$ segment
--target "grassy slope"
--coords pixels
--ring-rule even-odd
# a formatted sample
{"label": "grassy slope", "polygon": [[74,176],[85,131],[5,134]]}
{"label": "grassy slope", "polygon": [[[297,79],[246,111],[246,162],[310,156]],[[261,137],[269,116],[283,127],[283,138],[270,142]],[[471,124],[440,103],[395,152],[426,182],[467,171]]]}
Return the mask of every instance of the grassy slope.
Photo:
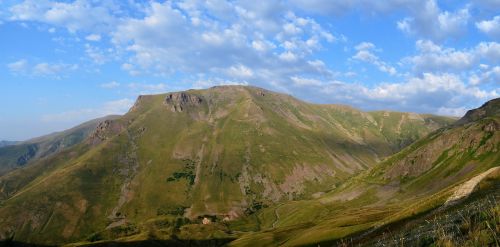
{"label": "grassy slope", "polygon": [[59,152],[75,145],[83,141],[96,127],[99,123],[107,119],[115,119],[119,116],[108,116],[106,117],[92,120],[79,125],[73,128],[63,131],[21,142],[16,142],[14,145],[0,146],[0,176],[12,170],[29,165],[40,159]]}
{"label": "grassy slope", "polygon": [[[398,150],[411,140],[453,120],[433,121],[437,117],[420,115],[414,120],[404,113],[388,113],[380,117],[375,113],[366,113],[347,107],[331,105],[314,105],[299,101],[291,97],[251,87],[217,87],[207,90],[189,90],[185,96],[189,101],[165,104],[166,95],[142,96],[128,114],[111,122],[102,132],[100,138],[95,138],[63,151],[57,155],[41,159],[32,165],[0,177],[0,237],[13,236],[15,240],[49,244],[70,242],[87,238],[94,239],[126,237],[128,241],[136,239],[169,238],[173,234],[182,238],[203,238],[226,237],[229,229],[262,229],[266,226],[290,225],[308,218],[309,214],[296,214],[295,219],[285,219],[275,224],[262,215],[280,203],[311,198],[313,193],[330,191],[347,178],[374,165],[378,160]],[[210,215],[219,218],[237,218],[248,214],[262,222],[262,226],[247,218],[229,224],[216,223],[210,227],[197,225],[197,216]],[[284,212],[302,207],[323,212],[323,205],[301,205],[278,209]],[[182,105],[182,111],[171,111],[172,107]],[[388,126],[397,125],[397,131],[380,125]]]}
{"label": "grassy slope", "polygon": [[[303,245],[335,241],[354,234],[419,215],[442,205],[451,194],[455,185],[467,180],[480,173],[500,164],[500,156],[498,152],[500,140],[500,117],[491,116],[463,125],[439,130],[413,144],[382,162],[382,163],[350,180],[337,189],[314,200],[289,203],[262,210],[260,225],[262,231],[246,235],[230,244],[236,246],[250,246],[256,243],[271,245],[278,243],[286,246]],[[276,221],[271,212],[282,212],[278,221],[272,223],[277,229],[271,229],[269,221]]]}

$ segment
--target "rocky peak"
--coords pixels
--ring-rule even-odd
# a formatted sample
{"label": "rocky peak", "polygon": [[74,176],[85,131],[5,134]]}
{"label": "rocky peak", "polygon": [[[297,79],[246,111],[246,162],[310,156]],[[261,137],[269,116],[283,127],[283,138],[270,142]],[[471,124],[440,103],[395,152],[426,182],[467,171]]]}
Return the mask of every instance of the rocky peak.
{"label": "rocky peak", "polygon": [[171,93],[167,95],[165,99],[164,104],[170,107],[170,109],[174,112],[183,112],[187,107],[192,106],[196,106],[200,105],[203,101],[201,97],[184,92],[179,92],[175,93]]}
{"label": "rocky peak", "polygon": [[486,117],[495,116],[500,116],[500,98],[496,98],[487,102],[480,107],[476,109],[470,110],[465,114],[465,116],[460,119],[456,122],[456,125],[461,125],[476,121]]}

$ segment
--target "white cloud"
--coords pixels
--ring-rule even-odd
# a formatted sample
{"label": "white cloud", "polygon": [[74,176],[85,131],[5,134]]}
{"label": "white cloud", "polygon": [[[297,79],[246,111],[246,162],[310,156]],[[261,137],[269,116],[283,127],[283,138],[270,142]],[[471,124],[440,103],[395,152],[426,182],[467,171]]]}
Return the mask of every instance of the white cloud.
{"label": "white cloud", "polygon": [[34,64],[33,70],[35,74],[45,75],[54,74],[62,70],[62,67],[59,65],[53,65],[46,63],[39,63],[35,65]]}
{"label": "white cloud", "polygon": [[19,73],[23,72],[27,69],[28,65],[27,61],[25,59],[21,59],[21,60],[7,64],[8,69],[12,72],[15,73]]}
{"label": "white cloud", "polygon": [[[474,4],[441,9],[436,0],[391,0],[383,1],[361,0],[309,0],[267,1],[257,4],[246,1],[199,1],[195,0],[175,1],[150,1],[139,3],[140,7],[134,9],[134,14],[126,13],[127,9],[121,8],[120,1],[111,0],[107,1],[80,0],[59,2],[48,0],[39,1],[25,0],[9,9],[10,20],[28,23],[32,28],[31,21],[44,23],[42,30],[69,30],[82,46],[88,59],[99,65],[112,61],[122,63],[121,68],[132,75],[144,75],[162,78],[179,76],[183,82],[192,82],[195,87],[226,84],[248,84],[259,85],[283,91],[306,87],[323,91],[325,96],[337,97],[379,106],[389,102],[399,109],[417,109],[418,104],[429,104],[423,108],[435,113],[459,111],[462,105],[444,100],[433,100],[432,97],[450,97],[465,104],[462,100],[448,94],[446,90],[476,102],[495,94],[478,88],[485,83],[493,83],[498,77],[496,64],[500,63],[500,44],[493,42],[482,42],[471,48],[449,48],[444,45],[448,39],[453,39],[463,34],[474,11]],[[344,36],[330,33],[336,28],[322,18],[315,19],[307,14],[320,13],[325,15],[348,13],[351,11],[372,15],[378,15],[393,12],[400,18],[396,28],[417,37],[416,53],[400,61],[387,60],[384,52],[372,43],[364,42],[357,44],[349,60],[371,64],[377,69],[385,73],[407,79],[399,83],[385,83],[371,82],[374,87],[366,87],[359,83],[351,84],[338,81],[338,76],[348,77],[355,74],[347,63],[349,72],[335,72],[321,60],[326,53],[335,59],[342,56],[330,42],[343,39],[347,48],[353,47]],[[28,75],[59,76],[77,68],[73,64],[19,60],[6,65],[11,72]],[[160,93],[170,89],[167,83],[150,84],[130,83],[121,87],[135,93]],[[476,22],[478,29],[490,35],[494,35],[498,16]],[[104,46],[107,42],[93,42],[111,38],[111,50]],[[433,103],[417,101],[420,92],[426,100]],[[426,84],[423,80],[431,80],[440,83]],[[318,51],[326,51],[318,56]],[[483,64],[491,64],[487,69]],[[344,93],[339,95],[334,89]]]}
{"label": "white cloud", "polygon": [[500,85],[500,66],[495,66],[490,69],[486,68],[476,73],[473,73],[469,78],[469,83],[472,85],[478,85],[488,83]]}
{"label": "white cloud", "polygon": [[10,10],[11,15],[10,19],[17,21],[38,21],[66,28],[71,32],[75,32],[79,30],[84,30],[100,32],[109,30],[117,21],[110,12],[110,9],[102,5],[98,5],[95,1],[83,0],[77,0],[73,2],[39,1],[35,0],[26,0],[11,7]]}
{"label": "white cloud", "polygon": [[433,43],[432,41],[428,40],[417,40],[416,42],[416,46],[417,50],[418,50],[425,53],[435,52],[439,52],[441,51],[441,47],[440,46]]}
{"label": "white cloud", "polygon": [[479,57],[487,60],[490,62],[496,63],[500,63],[500,43],[494,42],[480,42],[475,48],[473,52]]}
{"label": "white cloud", "polygon": [[380,59],[380,58],[371,52],[371,50],[375,50],[375,45],[371,43],[367,42],[363,42],[354,47],[357,51],[357,53],[352,57],[353,59],[369,63],[374,65],[381,71],[389,74],[390,75],[394,75],[398,74],[396,69]]}
{"label": "white cloud", "polygon": [[477,66],[481,66],[482,62],[485,61],[496,63],[500,62],[500,44],[495,42],[482,42],[471,48],[460,50],[453,48],[444,48],[428,40],[418,40],[416,43],[417,50],[419,54],[409,57],[403,59],[403,62],[410,64],[413,68],[414,72],[418,74],[426,72],[462,72],[470,70]]}
{"label": "white cloud", "polygon": [[367,42],[363,42],[355,46],[355,49],[358,50],[370,50],[375,48],[375,45],[373,43]]}
{"label": "white cloud", "polygon": [[338,0],[334,1],[326,0],[291,0],[291,2],[297,9],[309,11],[329,16],[334,15],[341,15],[356,11],[360,11],[369,15],[380,14],[384,15],[390,12],[402,12],[407,15],[396,23],[397,28],[406,33],[412,34],[418,37],[440,41],[452,37],[458,36],[465,31],[470,15],[468,6],[451,12],[441,10],[438,5],[436,0],[388,0],[384,1],[362,0]]}
{"label": "white cloud", "polygon": [[119,83],[115,81],[112,81],[108,83],[104,83],[100,85],[100,87],[109,89],[116,88],[120,86],[120,83]]}
{"label": "white cloud", "polygon": [[229,76],[239,78],[246,78],[251,77],[254,75],[253,71],[249,68],[243,65],[240,64],[236,66],[231,66],[226,72]]}
{"label": "white cloud", "polygon": [[79,66],[76,64],[54,63],[49,63],[43,62],[32,65],[25,59],[20,60],[7,64],[8,69],[13,73],[18,74],[34,76],[51,76],[57,78],[59,78],[71,71],[77,70]]}
{"label": "white cloud", "polygon": [[[219,77],[221,72],[230,78],[244,79],[254,83],[269,80],[269,78],[262,78],[264,74],[276,76],[280,81],[288,80],[291,74],[310,73],[315,71],[308,61],[314,51],[321,49],[323,44],[335,41],[335,37],[312,19],[299,17],[278,3],[272,2],[256,5],[243,2],[222,1],[216,6],[225,6],[224,10],[218,9],[207,14],[207,8],[216,7],[198,2],[185,2],[177,5],[168,1],[163,3],[151,2],[142,18],[126,18],[112,35],[113,43],[131,55],[122,68],[132,74],[146,73],[167,76],[174,73],[193,74],[203,74],[207,78]],[[194,24],[192,18],[197,20]]]}
{"label": "white cloud", "polygon": [[292,81],[295,86],[319,86],[323,84],[320,80],[316,79],[299,77],[297,76],[292,76],[291,79]]}
{"label": "white cloud", "polygon": [[397,22],[397,27],[404,32],[417,35],[417,36],[440,41],[451,37],[455,37],[465,32],[470,15],[468,8],[461,9],[455,12],[441,11],[435,0],[426,0],[408,9],[409,10],[411,17],[407,17]]}
{"label": "white cloud", "polygon": [[85,52],[88,57],[96,64],[101,65],[107,62],[114,56],[111,52],[107,52],[103,50],[97,46],[93,46],[89,44],[85,44]]}
{"label": "white cloud", "polygon": [[264,53],[272,49],[276,48],[276,46],[272,43],[269,41],[256,40],[252,41],[252,46],[256,51],[260,52],[264,52]]}
{"label": "white cloud", "polygon": [[117,100],[106,102],[102,105],[96,108],[87,108],[75,110],[52,114],[46,114],[41,117],[42,122],[49,123],[71,123],[76,124],[85,121],[109,115],[119,114],[123,114],[127,112],[133,104],[134,100],[126,98]]}
{"label": "white cloud", "polygon": [[93,41],[96,42],[101,40],[101,35],[97,34],[92,34],[88,35],[84,38],[89,41]]}
{"label": "white cloud", "polygon": [[293,62],[297,60],[298,59],[296,55],[292,52],[291,51],[288,51],[281,53],[279,56],[280,59],[287,62]]}
{"label": "white cloud", "polygon": [[353,104],[360,107],[372,109],[385,109],[389,104],[394,109],[409,111],[416,111],[439,114],[455,115],[457,116],[461,114],[463,108],[467,108],[476,107],[485,101],[500,96],[500,91],[496,90],[483,90],[477,87],[466,85],[458,76],[451,74],[438,74],[426,73],[419,77],[413,77],[401,83],[388,83],[382,84],[372,87],[367,87],[360,84],[355,84],[336,81],[310,90],[323,93],[325,97],[338,100],[342,103]]}
{"label": "white cloud", "polygon": [[476,22],[476,27],[482,32],[492,37],[496,38],[500,38],[500,15],[499,15],[490,20],[485,20],[478,22]]}

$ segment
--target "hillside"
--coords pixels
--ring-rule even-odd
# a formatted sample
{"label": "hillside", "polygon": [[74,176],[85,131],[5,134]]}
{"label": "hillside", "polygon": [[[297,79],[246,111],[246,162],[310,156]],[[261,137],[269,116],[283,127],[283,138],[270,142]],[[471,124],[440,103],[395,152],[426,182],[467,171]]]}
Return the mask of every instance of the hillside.
{"label": "hillside", "polygon": [[7,141],[3,140],[1,141],[0,142],[0,148],[6,146],[13,145],[19,142],[15,141]]}
{"label": "hillside", "polygon": [[[75,145],[83,141],[97,126],[100,122],[109,119],[116,119],[118,116],[109,116],[92,120],[79,125],[68,130],[47,135],[22,142],[0,142],[0,176],[14,169],[23,167],[29,165],[37,160],[59,152]],[[1,145],[5,143],[9,145]]]}
{"label": "hillside", "polygon": [[[327,192],[315,199],[291,202],[267,208],[259,213],[249,224],[257,225],[259,232],[247,234],[230,244],[236,246],[250,246],[255,243],[274,245],[278,244],[286,246],[311,245],[319,243],[338,244],[347,239],[359,239],[362,232],[362,242],[379,235],[370,235],[373,231],[382,234],[379,230],[399,222],[420,217],[430,212],[442,210],[450,206],[462,203],[471,193],[480,188],[479,184],[486,180],[491,180],[496,189],[500,183],[500,157],[499,153],[500,141],[500,114],[489,109],[500,109],[498,98],[489,102],[477,109],[469,111],[467,115],[452,126],[442,128],[421,139],[366,171],[347,181],[333,191]],[[469,116],[480,116],[472,120]]]}
{"label": "hillside", "polygon": [[[116,119],[101,122],[85,141],[0,177],[0,237],[33,243],[56,244],[85,240],[91,241],[124,238],[128,241],[150,239],[213,239],[235,237],[227,232],[229,224],[244,232],[264,229],[251,224],[253,218],[273,206],[292,201],[309,200],[335,189],[343,182],[360,172],[372,167],[381,160],[434,130],[452,123],[454,119],[436,116],[393,112],[363,112],[353,108],[339,105],[317,105],[304,102],[289,96],[253,87],[224,86],[201,90],[194,90],[156,95],[140,96],[127,114]],[[204,217],[218,223],[207,225],[199,224]],[[267,227],[279,227],[279,222]]]}

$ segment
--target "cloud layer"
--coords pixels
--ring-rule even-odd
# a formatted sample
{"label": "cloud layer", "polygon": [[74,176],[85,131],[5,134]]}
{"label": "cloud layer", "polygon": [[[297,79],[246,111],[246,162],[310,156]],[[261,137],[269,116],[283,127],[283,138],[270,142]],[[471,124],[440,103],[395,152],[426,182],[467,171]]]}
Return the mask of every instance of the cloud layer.
{"label": "cloud layer", "polygon": [[[2,15],[5,22],[43,24],[46,31],[54,35],[64,30],[81,48],[83,55],[82,61],[90,62],[96,71],[105,70],[107,65],[116,67],[129,76],[129,80],[116,79],[98,83],[102,90],[126,90],[138,93],[156,93],[175,88],[204,87],[226,84],[252,84],[297,95],[308,100],[325,103],[347,103],[366,109],[389,108],[460,116],[468,108],[499,95],[500,75],[500,15],[487,11],[498,2],[486,0],[443,7],[437,0],[397,0],[381,1],[359,0],[300,0],[266,1],[257,4],[246,1],[212,0],[152,1],[101,1],[79,0],[72,1],[26,0],[10,5]],[[396,54],[379,39],[378,43],[368,36],[346,37],[336,25],[336,21],[353,16],[368,19],[383,19],[386,15],[392,29],[392,35],[399,34],[412,48]],[[15,76],[41,76],[57,78],[89,66],[59,61],[41,61],[37,59],[18,57],[4,65]],[[483,35],[482,39],[471,39],[454,47],[453,43],[468,36],[471,32]],[[62,113],[61,118],[73,114],[96,115],[104,112],[85,110]],[[137,78],[161,78],[166,82],[132,83]],[[45,119],[59,119],[56,114]],[[175,86],[167,82],[175,80]],[[105,104],[104,109],[113,108]]]}

